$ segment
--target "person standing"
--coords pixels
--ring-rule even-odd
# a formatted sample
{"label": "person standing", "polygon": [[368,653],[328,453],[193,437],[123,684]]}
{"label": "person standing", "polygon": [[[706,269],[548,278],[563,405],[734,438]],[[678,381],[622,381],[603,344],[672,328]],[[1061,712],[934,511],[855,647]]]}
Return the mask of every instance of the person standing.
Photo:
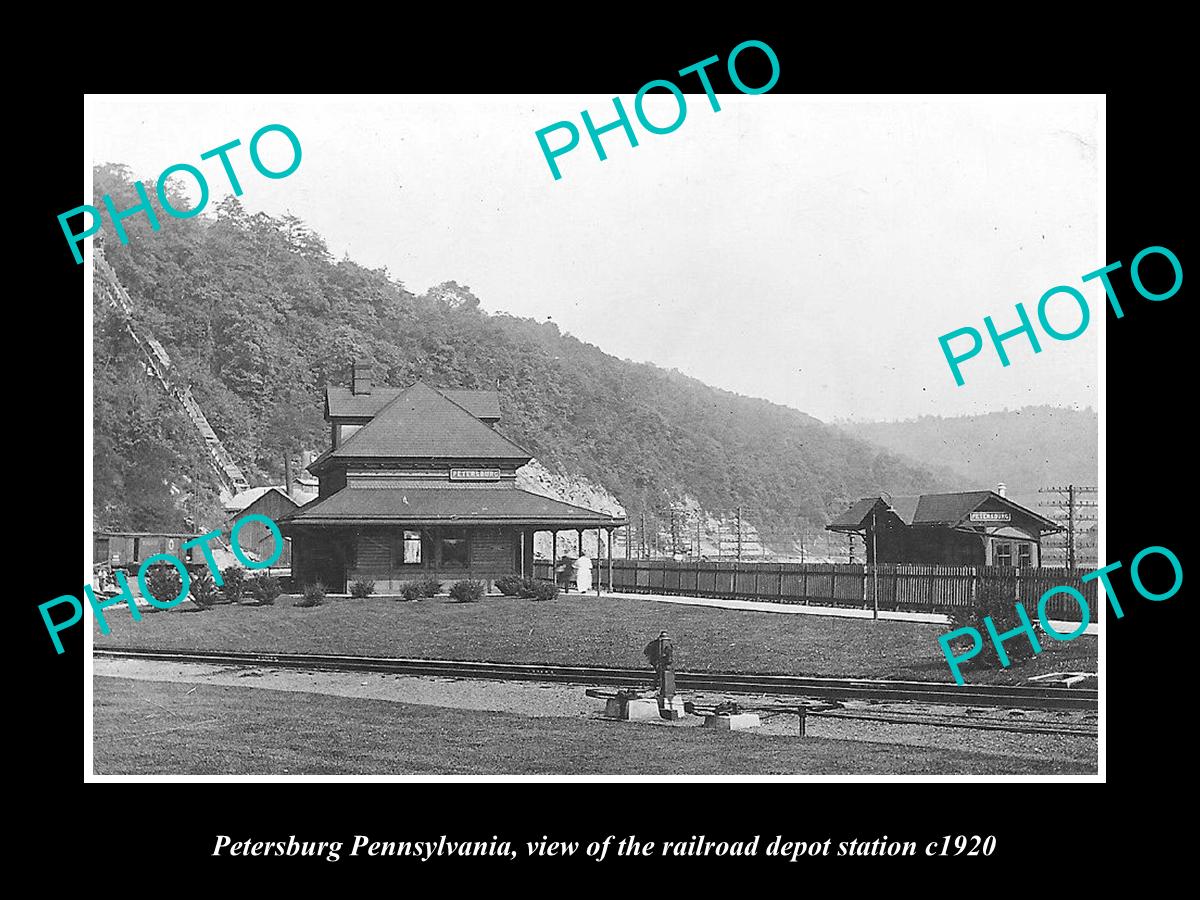
{"label": "person standing", "polygon": [[650,664],[656,670],[656,684],[660,711],[671,708],[674,695],[673,647],[666,631],[662,631],[658,638],[648,643],[643,652]]}
{"label": "person standing", "polygon": [[586,552],[581,550],[579,558],[575,562],[575,577],[577,589],[582,593],[587,593],[591,591],[592,587],[592,563]]}

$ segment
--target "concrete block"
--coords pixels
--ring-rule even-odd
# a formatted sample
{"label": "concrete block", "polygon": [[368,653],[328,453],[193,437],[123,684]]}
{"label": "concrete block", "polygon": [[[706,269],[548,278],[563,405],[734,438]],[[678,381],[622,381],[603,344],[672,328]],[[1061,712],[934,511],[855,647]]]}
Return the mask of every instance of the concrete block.
{"label": "concrete block", "polygon": [[631,721],[642,721],[660,719],[660,714],[657,699],[634,699],[626,702],[625,718]]}
{"label": "concrete block", "polygon": [[627,701],[623,698],[617,697],[607,699],[604,714],[606,716],[620,719],[625,718]]}
{"label": "concrete block", "polygon": [[683,718],[686,714],[683,701],[680,696],[673,697],[669,706],[665,707],[661,710],[661,718],[669,720],[678,720]]}
{"label": "concrete block", "polygon": [[761,722],[759,715],[750,713],[743,713],[734,715],[710,715],[705,717],[704,726],[725,730],[743,730],[760,726]]}

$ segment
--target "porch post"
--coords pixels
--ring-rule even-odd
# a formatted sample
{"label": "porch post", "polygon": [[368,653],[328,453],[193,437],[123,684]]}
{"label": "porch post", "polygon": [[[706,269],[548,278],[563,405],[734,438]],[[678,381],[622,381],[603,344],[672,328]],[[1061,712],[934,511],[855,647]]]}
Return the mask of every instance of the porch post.
{"label": "porch post", "polygon": [[518,530],[518,538],[519,544],[518,549],[520,560],[520,574],[523,579],[526,573],[525,552],[525,531],[523,528]]}
{"label": "porch post", "polygon": [[611,528],[607,529],[608,555],[608,585],[610,594],[614,593],[613,580],[613,547],[612,543],[615,530]]}
{"label": "porch post", "polygon": [[596,530],[597,540],[597,556],[595,570],[595,585],[597,598],[601,595],[600,574],[601,544],[601,530],[598,526]]}
{"label": "porch post", "polygon": [[557,569],[558,561],[557,538],[558,530],[552,530],[552,548],[551,571],[552,580],[557,584]]}

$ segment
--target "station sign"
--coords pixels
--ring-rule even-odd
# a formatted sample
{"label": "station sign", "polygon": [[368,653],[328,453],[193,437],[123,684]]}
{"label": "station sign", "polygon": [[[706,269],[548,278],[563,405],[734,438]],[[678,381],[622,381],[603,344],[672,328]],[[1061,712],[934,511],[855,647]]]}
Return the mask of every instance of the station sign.
{"label": "station sign", "polygon": [[1007,523],[1011,523],[1011,513],[1006,511],[975,511],[970,513],[969,520],[973,523],[986,523],[990,524]]}
{"label": "station sign", "polygon": [[450,481],[498,481],[500,478],[500,469],[465,468],[452,468],[450,471]]}

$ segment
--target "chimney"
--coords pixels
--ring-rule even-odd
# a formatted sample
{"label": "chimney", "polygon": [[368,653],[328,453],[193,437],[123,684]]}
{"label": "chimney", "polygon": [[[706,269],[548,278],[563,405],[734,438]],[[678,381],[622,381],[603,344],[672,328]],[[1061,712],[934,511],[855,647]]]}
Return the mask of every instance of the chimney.
{"label": "chimney", "polygon": [[1001,497],[1006,497],[1006,484],[1002,482],[997,484],[996,493]]}
{"label": "chimney", "polygon": [[352,363],[352,395],[367,395],[371,394],[373,386],[372,374],[373,368],[371,362],[364,360],[358,360]]}

